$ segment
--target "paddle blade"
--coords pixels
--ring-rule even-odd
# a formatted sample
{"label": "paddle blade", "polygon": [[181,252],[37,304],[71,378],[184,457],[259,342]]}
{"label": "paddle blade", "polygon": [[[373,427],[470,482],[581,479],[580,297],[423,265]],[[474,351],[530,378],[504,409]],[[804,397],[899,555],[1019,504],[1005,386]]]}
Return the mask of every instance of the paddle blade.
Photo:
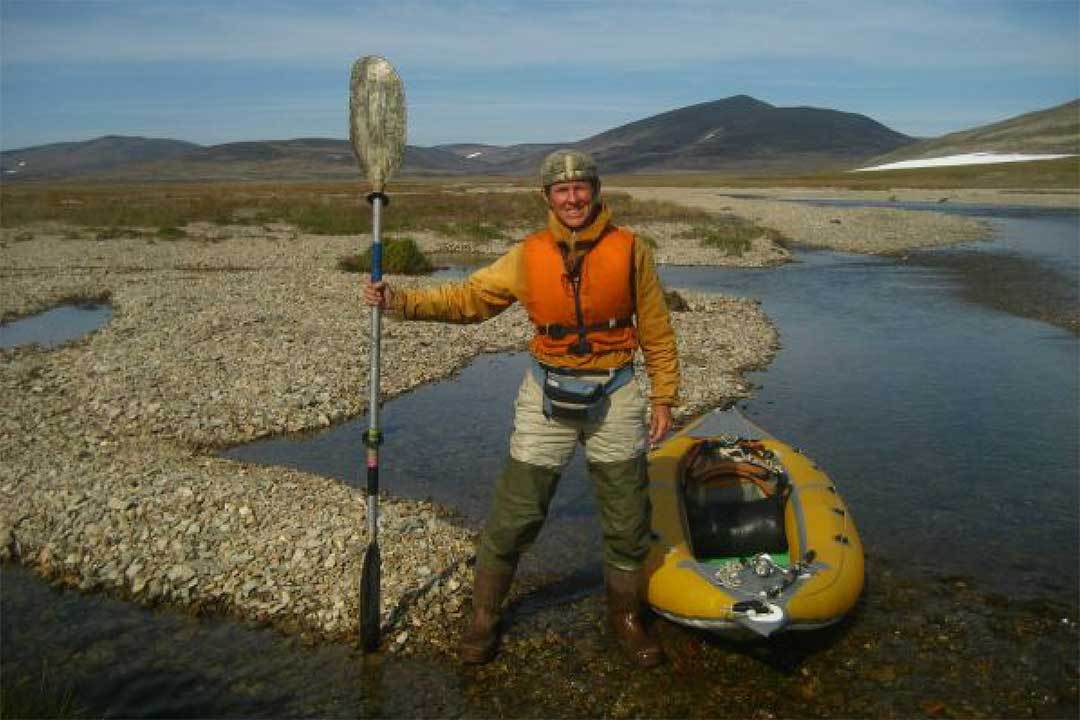
{"label": "paddle blade", "polygon": [[406,130],[406,107],[402,81],[391,64],[381,56],[366,56],[356,61],[352,68],[350,87],[350,139],[354,153],[365,172],[374,192],[381,193],[390,176],[400,164],[404,154]]}
{"label": "paddle blade", "polygon": [[360,638],[362,647],[365,652],[371,652],[377,649],[380,643],[381,587],[381,561],[378,543],[374,542],[368,545],[363,561],[360,585]]}

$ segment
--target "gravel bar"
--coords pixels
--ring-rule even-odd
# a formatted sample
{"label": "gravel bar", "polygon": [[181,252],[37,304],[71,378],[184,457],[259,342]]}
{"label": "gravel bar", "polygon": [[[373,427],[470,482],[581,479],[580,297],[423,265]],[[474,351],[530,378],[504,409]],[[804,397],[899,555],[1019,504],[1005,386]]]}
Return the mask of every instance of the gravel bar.
{"label": "gravel bar", "polygon": [[[165,603],[262,622],[315,639],[356,638],[360,560],[367,543],[364,492],[328,478],[289,469],[239,463],[215,456],[216,449],[270,435],[322,428],[365,412],[370,318],[359,302],[359,278],[338,269],[337,259],[367,246],[369,237],[304,236],[288,226],[250,227],[188,226],[186,239],[74,239],[70,228],[43,225],[0,234],[0,311],[5,319],[32,314],[73,298],[110,298],[112,321],[87,337],[47,351],[35,346],[0,351],[0,390],[6,399],[0,434],[0,556],[32,566],[41,575],[85,590],[106,592],[149,605]],[[445,627],[456,628],[468,601],[475,530],[455,520],[452,511],[429,502],[386,496],[380,509],[384,617],[392,650],[410,650],[420,642],[449,642]],[[750,393],[742,372],[764,366],[778,347],[776,332],[755,301],[684,292],[690,310],[673,315],[685,373],[685,397],[676,417],[682,419]],[[384,395],[390,397],[452,374],[478,353],[522,350],[530,332],[523,312],[517,308],[483,324],[466,326],[385,321],[382,353]],[[423,284],[429,279],[391,278],[403,284]]]}

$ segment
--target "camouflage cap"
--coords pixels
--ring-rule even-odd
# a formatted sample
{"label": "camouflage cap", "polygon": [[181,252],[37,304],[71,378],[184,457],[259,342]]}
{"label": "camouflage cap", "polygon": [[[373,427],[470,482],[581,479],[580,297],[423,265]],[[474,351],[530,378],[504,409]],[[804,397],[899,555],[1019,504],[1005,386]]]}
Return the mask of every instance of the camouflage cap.
{"label": "camouflage cap", "polygon": [[545,190],[555,183],[579,180],[591,182],[595,184],[599,182],[599,176],[596,164],[590,156],[580,151],[565,149],[560,149],[546,156],[541,165],[540,172],[541,187]]}

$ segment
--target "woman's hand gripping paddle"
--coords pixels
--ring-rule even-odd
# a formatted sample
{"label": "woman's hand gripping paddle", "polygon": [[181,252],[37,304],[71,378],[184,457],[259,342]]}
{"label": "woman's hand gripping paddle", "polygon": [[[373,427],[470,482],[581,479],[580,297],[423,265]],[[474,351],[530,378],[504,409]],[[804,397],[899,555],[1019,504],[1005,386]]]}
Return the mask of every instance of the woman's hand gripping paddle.
{"label": "woman's hand gripping paddle", "polygon": [[[383,191],[387,181],[402,160],[405,145],[406,109],[402,82],[392,65],[380,56],[366,56],[356,61],[352,68],[350,84],[350,138],[353,150],[372,187],[372,192],[366,197],[372,206],[371,279],[376,282],[382,278],[381,209],[389,201]],[[371,334],[369,407],[369,427],[365,440],[367,460],[367,518],[369,542],[364,556],[360,584],[360,639],[364,651],[371,652],[380,645],[381,591],[381,561],[378,543],[378,492],[379,448],[382,438],[379,423],[381,308],[376,306],[371,308]]]}

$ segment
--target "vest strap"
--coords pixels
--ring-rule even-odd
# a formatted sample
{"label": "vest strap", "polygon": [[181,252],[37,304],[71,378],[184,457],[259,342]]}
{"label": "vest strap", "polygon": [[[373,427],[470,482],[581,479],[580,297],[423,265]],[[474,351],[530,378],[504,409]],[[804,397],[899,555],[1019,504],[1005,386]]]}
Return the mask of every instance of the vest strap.
{"label": "vest strap", "polygon": [[625,328],[633,326],[633,317],[625,317],[623,318],[612,318],[606,321],[592,324],[581,328],[574,326],[567,326],[554,323],[536,326],[536,332],[540,335],[546,335],[557,341],[571,334],[583,334],[579,331],[592,332],[604,330]]}

